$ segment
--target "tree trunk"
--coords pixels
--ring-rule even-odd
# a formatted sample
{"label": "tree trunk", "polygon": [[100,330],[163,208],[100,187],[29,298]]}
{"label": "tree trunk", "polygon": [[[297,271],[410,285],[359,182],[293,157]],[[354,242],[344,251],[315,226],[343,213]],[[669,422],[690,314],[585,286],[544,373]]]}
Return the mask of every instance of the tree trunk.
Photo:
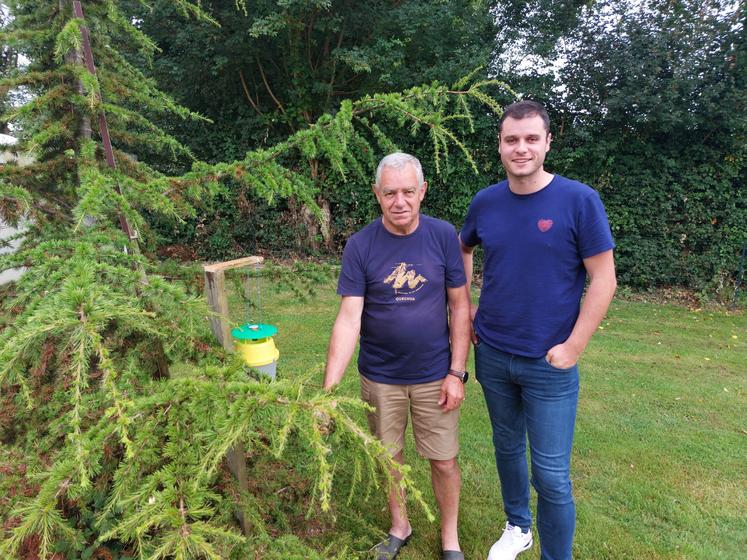
{"label": "tree trunk", "polygon": [[[318,218],[304,205],[292,203],[296,223],[302,224],[301,232],[297,239],[299,250],[309,249],[318,251],[322,246],[329,251],[332,246],[331,232],[330,228],[331,222],[330,202],[321,196],[316,199],[322,215]],[[317,184],[320,180],[320,161],[312,158],[309,162],[311,180]]]}

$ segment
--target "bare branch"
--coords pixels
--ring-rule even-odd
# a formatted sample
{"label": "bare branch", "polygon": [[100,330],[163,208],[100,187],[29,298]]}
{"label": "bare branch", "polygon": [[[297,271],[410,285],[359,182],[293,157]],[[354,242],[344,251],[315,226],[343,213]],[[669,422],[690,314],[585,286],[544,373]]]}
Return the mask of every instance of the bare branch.
{"label": "bare branch", "polygon": [[253,100],[244,77],[242,70],[239,70],[239,75],[242,86],[246,97],[253,109],[261,116],[263,116],[263,114],[259,108],[258,103]]}

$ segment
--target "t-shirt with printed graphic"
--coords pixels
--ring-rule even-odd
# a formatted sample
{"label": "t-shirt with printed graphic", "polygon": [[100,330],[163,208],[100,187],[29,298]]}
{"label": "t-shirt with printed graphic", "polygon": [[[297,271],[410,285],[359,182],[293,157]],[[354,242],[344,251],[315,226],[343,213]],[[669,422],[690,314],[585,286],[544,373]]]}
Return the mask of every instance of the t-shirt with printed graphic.
{"label": "t-shirt with printed graphic", "polygon": [[446,377],[450,364],[450,352],[446,289],[463,286],[466,282],[456,229],[449,223],[421,214],[417,229],[409,235],[396,235],[386,230],[380,217],[349,238],[344,250],[337,292],[341,296],[364,296],[364,305],[362,314],[358,366],[360,373],[375,382],[393,384],[411,384],[431,382]]}
{"label": "t-shirt with printed graphic", "polygon": [[482,245],[484,252],[483,283],[475,325],[475,331],[480,340],[502,351],[533,358],[543,357],[550,348],[565,341],[570,335],[578,316],[586,275],[582,260],[615,248],[604,207],[597,192],[587,185],[556,175],[546,187],[532,194],[520,195],[513,193],[505,180],[480,191],[470,205],[460,236],[466,246]]}

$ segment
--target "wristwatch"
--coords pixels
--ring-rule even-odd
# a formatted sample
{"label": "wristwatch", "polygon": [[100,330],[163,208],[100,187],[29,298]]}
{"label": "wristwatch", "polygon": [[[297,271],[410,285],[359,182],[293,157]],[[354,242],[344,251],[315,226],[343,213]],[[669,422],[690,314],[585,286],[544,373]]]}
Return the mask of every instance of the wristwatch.
{"label": "wristwatch", "polygon": [[448,372],[449,375],[452,375],[459,378],[462,382],[462,383],[466,383],[467,382],[469,377],[469,373],[466,371],[460,371],[452,369],[451,368]]}

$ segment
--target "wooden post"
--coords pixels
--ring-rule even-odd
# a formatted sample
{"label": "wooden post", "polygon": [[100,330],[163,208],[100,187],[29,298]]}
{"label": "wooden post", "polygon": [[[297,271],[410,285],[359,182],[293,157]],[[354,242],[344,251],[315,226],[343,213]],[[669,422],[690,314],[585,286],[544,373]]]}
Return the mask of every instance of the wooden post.
{"label": "wooden post", "polygon": [[232,269],[264,263],[263,257],[254,256],[229,261],[205,265],[203,266],[205,277],[205,289],[209,307],[215,315],[210,317],[211,327],[214,334],[226,351],[232,353],[234,349],[230,330],[228,302],[225,287],[225,271]]}
{"label": "wooden post", "polygon": [[[243,443],[240,443],[228,451],[226,457],[229,469],[236,480],[240,492],[239,501],[245,495],[249,493],[248,479],[246,471],[246,453]],[[249,536],[251,532],[243,511],[240,507],[235,510],[234,515],[239,524],[244,535]]]}
{"label": "wooden post", "polygon": [[[251,256],[226,262],[203,265],[205,277],[205,289],[209,307],[215,315],[210,317],[211,327],[214,334],[225,350],[230,352],[234,350],[230,328],[228,302],[225,286],[225,271],[232,269],[264,263],[263,257]],[[240,493],[244,494],[248,493],[248,480],[246,472],[246,456],[243,444],[240,444],[228,451],[227,456],[228,465],[237,482]],[[250,531],[243,513],[240,509],[236,509],[235,515],[245,535],[249,535]]]}
{"label": "wooden post", "polygon": [[210,322],[213,333],[226,351],[232,352],[234,349],[231,337],[229,321],[227,320],[229,312],[225,287],[225,276],[223,270],[215,271],[209,271],[205,270],[205,289],[209,307],[211,311],[218,315],[210,315]]}

